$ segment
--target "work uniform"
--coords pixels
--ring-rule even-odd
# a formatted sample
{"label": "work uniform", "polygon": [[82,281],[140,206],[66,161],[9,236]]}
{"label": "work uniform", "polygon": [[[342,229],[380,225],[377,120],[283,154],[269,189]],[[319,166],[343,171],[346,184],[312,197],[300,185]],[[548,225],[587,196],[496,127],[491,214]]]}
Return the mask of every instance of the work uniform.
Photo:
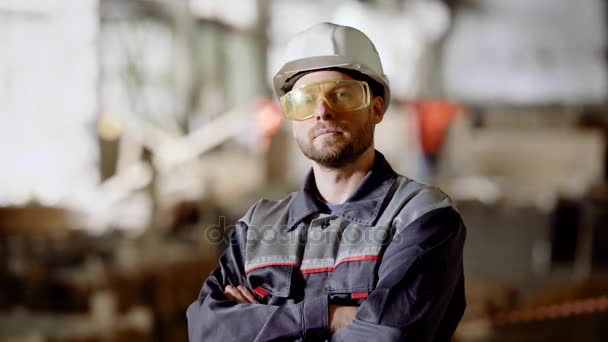
{"label": "work uniform", "polygon": [[[230,245],[220,259],[220,267],[213,271],[205,282],[198,298],[187,310],[190,341],[262,341],[277,340],[300,341],[449,341],[465,310],[465,302],[462,254],[465,237],[465,226],[448,196],[439,190],[419,183],[395,173],[382,154],[376,151],[374,165],[351,197],[344,204],[332,206],[320,200],[311,170],[302,189],[279,201],[260,200],[237,223],[231,235]],[[329,303],[358,306],[358,312],[352,323],[331,335],[329,331],[328,308]],[[226,299],[223,293],[228,284],[243,285],[252,290],[262,304],[239,303]]]}

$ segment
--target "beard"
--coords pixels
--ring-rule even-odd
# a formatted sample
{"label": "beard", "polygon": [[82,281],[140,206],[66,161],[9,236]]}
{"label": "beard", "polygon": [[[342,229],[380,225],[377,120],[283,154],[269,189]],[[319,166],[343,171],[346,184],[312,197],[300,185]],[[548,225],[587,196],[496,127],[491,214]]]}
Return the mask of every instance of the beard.
{"label": "beard", "polygon": [[[333,124],[321,123],[316,125],[311,129],[306,137],[302,137],[296,136],[296,141],[301,151],[306,157],[322,166],[329,168],[337,168],[347,164],[355,160],[367,150],[372,145],[374,136],[374,124],[369,115],[367,122],[355,129],[350,130],[334,122]],[[327,129],[334,128],[340,130],[341,134],[324,137],[318,137],[318,132],[323,129]],[[322,141],[318,141],[315,147],[315,140],[322,139]]]}

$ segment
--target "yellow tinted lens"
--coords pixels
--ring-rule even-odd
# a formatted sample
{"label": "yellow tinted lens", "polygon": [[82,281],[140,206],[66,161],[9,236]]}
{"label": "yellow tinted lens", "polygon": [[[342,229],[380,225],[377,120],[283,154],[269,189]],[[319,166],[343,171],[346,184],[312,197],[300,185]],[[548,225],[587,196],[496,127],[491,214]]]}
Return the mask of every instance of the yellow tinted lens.
{"label": "yellow tinted lens", "polygon": [[298,88],[298,89],[293,90],[286,94],[281,98],[281,107],[286,118],[292,120],[303,120],[313,115],[316,108],[318,94],[310,91],[311,89]]}
{"label": "yellow tinted lens", "polygon": [[314,116],[320,99],[324,99],[330,108],[336,111],[354,111],[365,107],[369,105],[370,99],[369,88],[366,82],[351,80],[342,80],[338,81],[326,81],[309,84],[299,88],[294,89],[282,96],[280,100],[283,113],[288,120],[304,120]]}
{"label": "yellow tinted lens", "polygon": [[366,97],[366,90],[364,86],[361,82],[341,82],[325,92],[325,97],[328,102],[328,105],[333,109],[337,111],[353,111],[368,105]]}

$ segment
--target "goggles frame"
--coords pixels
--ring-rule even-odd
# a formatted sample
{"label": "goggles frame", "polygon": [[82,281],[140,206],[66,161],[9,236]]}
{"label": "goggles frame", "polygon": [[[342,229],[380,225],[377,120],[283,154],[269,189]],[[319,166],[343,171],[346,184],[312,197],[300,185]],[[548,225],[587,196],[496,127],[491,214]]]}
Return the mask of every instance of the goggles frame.
{"label": "goggles frame", "polygon": [[[339,112],[352,112],[369,106],[371,101],[371,93],[369,85],[366,81],[354,80],[327,80],[307,84],[291,90],[280,97],[280,103],[283,115],[286,119],[296,121],[303,121],[315,116],[319,101],[323,101],[333,110]],[[360,85],[363,93],[362,103],[355,107],[346,109],[340,108],[335,108],[335,102],[327,100],[327,91],[324,91],[323,84],[335,84],[335,88],[339,87],[342,84],[355,84],[355,83]],[[291,97],[302,91],[306,88],[312,88],[318,86],[320,90],[318,95],[314,98],[314,110],[309,114],[303,116],[296,113],[290,113],[293,106],[290,106],[288,102]]]}

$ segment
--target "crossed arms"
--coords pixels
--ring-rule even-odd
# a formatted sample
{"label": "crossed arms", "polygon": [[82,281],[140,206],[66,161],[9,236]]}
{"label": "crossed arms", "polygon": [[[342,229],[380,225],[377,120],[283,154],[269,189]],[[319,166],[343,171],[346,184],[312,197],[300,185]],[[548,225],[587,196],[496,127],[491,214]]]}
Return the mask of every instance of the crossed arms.
{"label": "crossed arms", "polygon": [[231,243],[220,259],[220,267],[214,270],[205,282],[197,300],[190,306],[187,313],[190,341],[257,341],[280,340],[382,341],[424,341],[449,340],[459,319],[446,321],[445,313],[449,311],[464,312],[464,284],[462,268],[462,251],[466,232],[459,215],[452,208],[444,208],[427,213],[406,227],[402,227],[384,251],[378,271],[378,281],[375,288],[359,307],[346,307],[329,303],[327,296],[321,296],[279,306],[261,304],[246,286],[243,262],[246,231],[247,227],[243,224],[237,225],[231,236]]}

